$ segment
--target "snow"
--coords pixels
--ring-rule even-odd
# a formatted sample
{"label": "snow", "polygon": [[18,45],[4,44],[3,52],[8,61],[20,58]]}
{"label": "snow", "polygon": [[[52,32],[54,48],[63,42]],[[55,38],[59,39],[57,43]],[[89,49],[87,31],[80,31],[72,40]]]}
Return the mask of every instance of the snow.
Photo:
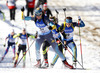
{"label": "snow", "polygon": [[[81,36],[83,55],[84,68],[92,69],[93,70],[82,71],[84,70],[80,71],[77,70],[77,72],[82,72],[80,73],[88,72],[95,73],[100,72],[99,70],[100,68],[100,33],[100,24],[99,26],[100,20],[99,22],[100,16],[100,1],[96,0],[48,0],[48,5],[51,10],[52,10],[54,16],[57,13],[53,10],[57,9],[59,12],[59,24],[63,23],[65,17],[64,15],[63,8],[67,7],[65,8],[67,9],[66,14],[67,16],[71,16],[73,17],[73,21],[77,21],[79,15],[80,17],[81,15],[81,19],[85,22],[86,26],[85,27],[81,29]],[[30,61],[29,55],[27,52],[26,59],[26,68],[22,68],[22,62],[20,63],[16,69],[12,68],[13,67],[12,58],[13,56],[12,49],[10,48],[8,53],[2,63],[0,63],[0,73],[2,72],[3,73],[8,71],[9,72],[15,72],[13,73],[22,72],[42,72],[63,72],[63,73],[67,71],[68,72],[72,72],[75,70],[69,70],[65,68],[62,64],[61,60],[59,59],[53,69],[44,70],[38,69],[34,69],[33,66],[36,62],[35,52],[35,48],[34,43],[30,49],[31,57],[31,64]],[[4,0],[0,0],[0,9],[4,12],[6,16],[6,20],[5,22],[1,20],[0,21],[0,60],[3,55],[6,48],[2,46],[4,42],[5,37],[9,34],[12,29],[14,29],[16,33],[17,33],[21,32],[21,28],[25,27],[24,21],[22,20],[21,19],[21,13],[20,8],[25,5],[25,1],[23,0],[19,0],[15,3],[17,3],[16,17],[16,21],[12,23],[12,22],[9,21],[9,12],[7,7],[6,6],[6,1]],[[76,27],[74,33],[75,34],[74,36],[75,42],[77,46],[78,52],[78,61],[81,63],[80,43],[79,34],[79,28]],[[30,33],[35,33],[36,29],[33,21],[25,21],[25,22],[27,25],[27,31]],[[49,57],[49,63],[51,63],[55,53],[54,53],[51,48],[48,53]],[[66,54],[65,54],[67,58],[69,63],[72,64],[72,58],[68,51],[66,51]],[[33,40],[30,40],[29,38],[29,44],[31,44]],[[42,53],[42,49],[41,52],[41,58],[43,61]],[[79,64],[76,65],[78,66],[76,67],[81,68]],[[19,59],[23,56],[22,55],[21,53]],[[13,23],[16,26],[12,26]],[[26,12],[25,10],[25,14],[26,16]]]}

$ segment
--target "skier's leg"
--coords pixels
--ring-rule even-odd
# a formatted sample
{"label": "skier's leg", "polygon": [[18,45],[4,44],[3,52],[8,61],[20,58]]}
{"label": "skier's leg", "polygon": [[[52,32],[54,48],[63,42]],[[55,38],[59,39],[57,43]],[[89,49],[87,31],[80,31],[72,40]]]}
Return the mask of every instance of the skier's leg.
{"label": "skier's leg", "polygon": [[48,53],[47,55],[48,51],[47,53],[48,47],[51,45],[46,41],[44,41],[43,44],[42,48],[43,50],[43,54],[44,60],[45,62],[44,67],[48,67],[49,66],[48,61]]}
{"label": "skier's leg", "polygon": [[10,15],[10,20],[12,20],[12,9],[9,9]]}
{"label": "skier's leg", "polygon": [[48,36],[47,34],[47,40],[53,48],[54,50],[59,56],[62,60],[63,64],[67,67],[71,69],[74,67],[69,64],[68,63],[66,60],[66,59],[63,54],[58,48],[57,42],[56,44],[52,35],[52,34],[51,32]]}
{"label": "skier's leg", "polygon": [[14,55],[13,59],[14,61],[15,55],[15,44],[14,44],[10,47],[12,47]]}
{"label": "skier's leg", "polygon": [[76,44],[74,42],[70,42],[68,45],[68,46],[72,51],[74,57],[72,57],[73,62],[76,62],[77,60],[77,51]]}
{"label": "skier's leg", "polygon": [[57,44],[54,39],[52,35],[52,33],[47,36],[48,37],[47,40],[53,48],[54,50],[59,56],[62,60],[65,60],[66,59],[63,54],[59,49]]}
{"label": "skier's leg", "polygon": [[27,16],[29,16],[30,10],[30,8],[27,8]]}
{"label": "skier's leg", "polygon": [[31,12],[30,10],[31,14],[31,16],[33,16],[33,12],[34,8],[31,8]]}
{"label": "skier's leg", "polygon": [[19,45],[18,48],[18,50],[16,54],[14,66],[15,68],[18,60],[19,55],[21,51],[21,45]]}
{"label": "skier's leg", "polygon": [[44,40],[43,36],[40,36],[40,37],[36,39],[35,48],[36,52],[36,56],[37,64],[34,66],[39,67],[41,66],[41,59],[40,52],[40,48]]}
{"label": "skier's leg", "polygon": [[15,9],[16,11],[15,7],[13,10],[12,8],[12,19],[15,20]]}
{"label": "skier's leg", "polygon": [[44,59],[48,59],[47,50],[47,48],[51,45],[46,41],[43,42],[42,50],[43,48],[43,53]]}
{"label": "skier's leg", "polygon": [[[53,67],[57,61],[59,57],[56,53],[51,64]],[[63,53],[63,47],[60,41],[59,40],[55,41],[57,42],[59,50]]]}
{"label": "skier's leg", "polygon": [[23,69],[25,67],[25,63],[26,55],[25,56],[26,49],[26,45],[25,46],[24,44],[22,49],[24,50],[22,50],[24,58],[23,56]]}
{"label": "skier's leg", "polygon": [[9,45],[5,51],[4,55],[1,60],[2,61],[8,52],[10,46]]}

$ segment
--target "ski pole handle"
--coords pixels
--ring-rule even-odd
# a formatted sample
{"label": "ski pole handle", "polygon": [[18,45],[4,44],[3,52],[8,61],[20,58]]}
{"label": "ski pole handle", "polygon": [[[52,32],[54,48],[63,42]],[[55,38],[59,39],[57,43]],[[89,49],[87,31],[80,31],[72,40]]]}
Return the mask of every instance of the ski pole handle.
{"label": "ski pole handle", "polygon": [[59,13],[55,8],[56,13],[59,14]]}

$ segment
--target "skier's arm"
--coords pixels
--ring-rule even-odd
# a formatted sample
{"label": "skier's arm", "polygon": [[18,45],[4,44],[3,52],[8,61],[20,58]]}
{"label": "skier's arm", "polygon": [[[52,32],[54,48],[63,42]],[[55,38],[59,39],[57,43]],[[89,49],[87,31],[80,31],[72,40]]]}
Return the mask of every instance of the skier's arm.
{"label": "skier's arm", "polygon": [[25,16],[24,19],[24,20],[28,20],[26,21],[31,20],[35,21],[35,17],[34,16],[32,17]]}
{"label": "skier's arm", "polygon": [[75,26],[80,27],[84,27],[85,25],[83,21],[82,21],[80,16],[78,16],[78,23],[73,23],[74,28]]}
{"label": "skier's arm", "polygon": [[15,35],[14,34],[13,38],[16,38],[20,36],[20,33]]}
{"label": "skier's arm", "polygon": [[64,44],[66,47],[66,35],[64,31],[61,33],[63,36],[64,40]]}
{"label": "skier's arm", "polygon": [[48,9],[50,15],[53,16],[51,11],[52,10]]}
{"label": "skier's arm", "polygon": [[51,22],[50,22],[48,27],[51,31],[52,30],[56,29],[56,26]]}
{"label": "skier's arm", "polygon": [[5,21],[5,17],[4,12],[3,13],[0,9],[0,13],[2,13],[3,17],[3,21]]}
{"label": "skier's arm", "polygon": [[84,27],[85,25],[83,21],[81,20],[77,23],[78,22],[74,22],[72,23],[75,28],[76,26],[79,27]]}
{"label": "skier's arm", "polygon": [[35,34],[28,34],[27,32],[27,36],[31,38],[35,38]]}
{"label": "skier's arm", "polygon": [[62,33],[64,30],[65,28],[63,23],[58,29],[58,31]]}

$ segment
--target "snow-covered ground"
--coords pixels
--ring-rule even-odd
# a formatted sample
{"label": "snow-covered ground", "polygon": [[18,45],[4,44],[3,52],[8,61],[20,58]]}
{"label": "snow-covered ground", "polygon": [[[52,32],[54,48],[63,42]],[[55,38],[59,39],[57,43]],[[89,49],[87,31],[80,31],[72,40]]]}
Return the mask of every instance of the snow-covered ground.
{"label": "snow-covered ground", "polygon": [[[63,23],[65,17],[64,15],[63,8],[67,7],[65,8],[67,9],[66,14],[67,16],[71,16],[73,17],[73,21],[76,21],[77,23],[78,16],[81,16],[81,18],[85,23],[86,26],[83,28],[81,30],[82,46],[83,52],[84,68],[92,69],[92,71],[91,72],[95,70],[99,70],[100,68],[100,35],[100,24],[99,26],[100,20],[100,1],[98,0],[48,0],[48,5],[51,10],[54,16],[55,15],[56,15],[55,9],[57,9],[59,12],[59,24]],[[25,27],[24,21],[22,20],[21,19],[21,13],[20,8],[25,5],[25,1],[23,0],[19,0],[15,3],[17,3],[16,18],[16,20],[14,24],[15,26],[13,27],[11,22],[9,20],[9,12],[7,7],[6,6],[6,1],[4,0],[0,0],[0,9],[4,12],[6,17],[6,21],[5,22],[1,20],[0,21],[0,60],[3,55],[6,48],[2,46],[4,42],[5,37],[10,33],[11,29],[14,29],[16,33],[17,33],[21,32],[21,28]],[[13,67],[12,58],[13,56],[12,49],[10,48],[8,53],[2,63],[0,63],[0,73],[4,71],[5,68],[12,68]],[[26,61],[26,67],[25,71],[27,72],[27,70],[31,71],[31,69],[34,73],[33,69],[35,68],[32,68],[35,63],[36,63],[35,50],[34,43],[30,49],[32,62],[30,64],[30,60],[29,55],[27,52]],[[76,27],[74,33],[75,34],[74,36],[75,42],[77,46],[78,52],[78,61],[81,63],[80,43],[79,34],[79,28]],[[51,71],[51,72],[55,69],[63,72],[67,70],[63,67],[61,60],[59,59],[53,69],[51,69],[47,70],[47,72]],[[33,21],[26,21],[27,27],[27,31],[30,33],[34,33],[36,30]],[[49,63],[53,62],[52,61],[52,59],[55,53],[53,51],[49,51]],[[66,53],[66,57],[68,58],[68,62],[72,65],[71,56],[67,50]],[[17,68],[19,68],[15,70],[15,69],[12,70],[16,72],[16,70],[20,71],[19,67],[20,68],[22,67],[22,63],[20,63]],[[78,66],[76,67],[81,68],[79,64],[76,65]],[[32,40],[30,41],[29,39],[29,44],[31,44]],[[23,55],[20,55],[20,59],[21,57]],[[41,54],[41,56],[42,60],[43,58]],[[36,72],[38,72],[37,69]],[[26,10],[25,13],[26,15]],[[69,72],[68,69],[67,71]],[[41,52],[42,53],[42,49]],[[7,70],[9,69],[5,69]]]}

